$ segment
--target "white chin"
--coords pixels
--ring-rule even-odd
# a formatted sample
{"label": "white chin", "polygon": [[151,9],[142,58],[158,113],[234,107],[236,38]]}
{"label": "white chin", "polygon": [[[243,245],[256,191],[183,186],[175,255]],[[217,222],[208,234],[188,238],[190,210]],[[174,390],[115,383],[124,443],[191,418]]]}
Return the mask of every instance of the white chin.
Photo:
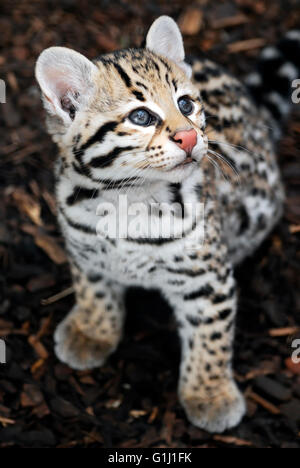
{"label": "white chin", "polygon": [[191,163],[191,164],[178,167],[175,167],[175,168],[164,173],[166,180],[169,180],[173,182],[180,182],[184,180],[192,174],[196,167],[196,163]]}

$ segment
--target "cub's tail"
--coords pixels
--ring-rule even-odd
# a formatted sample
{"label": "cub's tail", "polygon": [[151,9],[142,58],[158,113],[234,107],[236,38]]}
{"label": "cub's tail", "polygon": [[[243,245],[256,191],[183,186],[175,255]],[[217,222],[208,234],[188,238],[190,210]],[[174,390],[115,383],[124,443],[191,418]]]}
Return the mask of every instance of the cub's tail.
{"label": "cub's tail", "polygon": [[294,30],[287,33],[279,43],[273,47],[271,46],[264,49],[260,55],[257,70],[246,77],[246,83],[253,97],[258,104],[266,107],[280,124],[284,122],[290,111],[293,104],[300,102],[300,30]]}

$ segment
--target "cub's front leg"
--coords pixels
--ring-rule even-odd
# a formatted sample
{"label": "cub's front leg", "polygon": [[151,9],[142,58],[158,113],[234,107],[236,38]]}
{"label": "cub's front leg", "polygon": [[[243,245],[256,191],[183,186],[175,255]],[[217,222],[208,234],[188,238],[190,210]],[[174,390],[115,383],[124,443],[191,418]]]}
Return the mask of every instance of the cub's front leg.
{"label": "cub's front leg", "polygon": [[109,355],[115,350],[121,338],[124,319],[123,288],[117,284],[107,281],[100,275],[87,275],[73,267],[73,280],[77,302],[73,309],[59,325],[56,330],[54,337],[55,341],[55,351],[58,358],[71,367],[78,370],[89,369],[101,366]]}
{"label": "cub's front leg", "polygon": [[181,274],[174,274],[168,283],[175,284],[180,280],[185,282],[184,291],[179,294],[170,290],[165,294],[173,306],[179,329],[182,346],[182,356],[180,372],[179,397],[189,420],[197,427],[213,432],[220,432],[237,425],[245,414],[245,402],[233,378],[232,363],[234,328],[234,323],[236,311],[236,291],[231,267],[213,259],[214,264],[206,261],[207,270],[203,270],[204,261],[190,269],[181,270]]}

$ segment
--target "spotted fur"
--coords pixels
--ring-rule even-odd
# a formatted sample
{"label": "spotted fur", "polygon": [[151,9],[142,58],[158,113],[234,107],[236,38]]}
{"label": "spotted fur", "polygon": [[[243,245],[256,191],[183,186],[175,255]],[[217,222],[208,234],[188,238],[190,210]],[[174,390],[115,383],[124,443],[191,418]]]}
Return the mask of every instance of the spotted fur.
{"label": "spotted fur", "polygon": [[[180,370],[179,397],[189,419],[196,426],[218,433],[239,423],[245,412],[244,400],[233,379],[232,354],[237,297],[233,268],[256,248],[271,230],[281,215],[284,195],[276,160],[275,138],[270,127],[280,128],[267,107],[257,107],[244,85],[217,65],[205,59],[185,60],[181,36],[176,25],[170,18],[161,17],[150,28],[145,49],[129,49],[102,56],[93,63],[73,51],[62,48],[47,49],[39,58],[36,72],[48,113],[48,130],[60,148],[61,157],[57,164],[57,199],[60,224],[64,235],[72,269],[77,305],[57,328],[55,339],[57,356],[73,368],[82,369],[100,366],[111,352],[115,350],[121,337],[124,318],[124,290],[132,285],[159,289],[173,307],[182,344],[182,358]],[[101,231],[96,236],[96,226],[99,220],[111,220],[114,215],[107,202],[113,203],[120,220],[124,215],[117,202],[121,194],[127,195],[129,206],[138,201],[150,206],[153,201],[163,203],[164,209],[143,216],[140,233],[116,239]],[[173,139],[177,131],[195,129],[198,138],[190,163],[183,165],[186,155]],[[155,124],[144,127],[135,126],[127,117],[136,108],[148,108],[155,117]],[[164,229],[164,221],[171,209],[176,229],[184,217],[185,227],[181,238],[168,236]],[[189,96],[193,103],[193,112],[188,118],[180,112],[177,102],[180,96]],[[194,217],[189,210],[181,210],[185,203],[195,205],[198,201],[205,204],[205,217]],[[193,250],[186,248],[195,234],[204,229],[204,244]],[[157,228],[157,235],[149,237],[145,228],[150,217]]]}

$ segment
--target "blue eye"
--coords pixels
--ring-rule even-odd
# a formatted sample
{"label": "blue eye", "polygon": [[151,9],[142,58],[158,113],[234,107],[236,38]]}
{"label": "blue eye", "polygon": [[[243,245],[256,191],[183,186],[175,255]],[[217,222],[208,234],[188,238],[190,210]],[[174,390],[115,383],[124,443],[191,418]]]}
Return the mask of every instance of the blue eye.
{"label": "blue eye", "polygon": [[155,122],[156,118],[149,112],[145,109],[137,109],[132,112],[131,112],[129,116],[129,120],[136,125],[143,126],[147,126],[151,125]]}
{"label": "blue eye", "polygon": [[187,116],[191,114],[192,113],[194,109],[194,105],[190,98],[186,97],[182,97],[178,99],[178,106],[183,115]]}

